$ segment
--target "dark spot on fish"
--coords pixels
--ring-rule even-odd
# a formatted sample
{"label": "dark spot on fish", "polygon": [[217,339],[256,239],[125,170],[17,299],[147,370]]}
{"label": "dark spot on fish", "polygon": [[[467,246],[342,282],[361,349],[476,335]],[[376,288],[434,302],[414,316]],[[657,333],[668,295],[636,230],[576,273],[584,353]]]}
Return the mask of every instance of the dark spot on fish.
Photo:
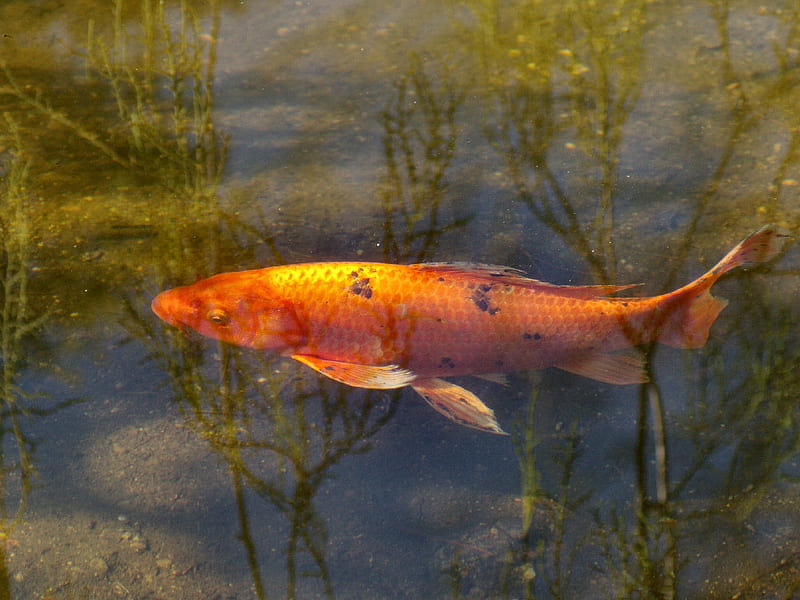
{"label": "dark spot on fish", "polygon": [[350,277],[354,279],[357,279],[359,276],[358,272],[354,271],[350,273]]}
{"label": "dark spot on fish", "polygon": [[439,368],[454,368],[455,364],[450,357],[442,357],[439,366]]}
{"label": "dark spot on fish", "polygon": [[349,292],[353,294],[362,296],[365,300],[371,298],[372,294],[372,290],[370,286],[370,278],[363,278],[361,279],[357,279],[349,288]]}
{"label": "dark spot on fish", "polygon": [[530,339],[539,340],[543,337],[538,333],[531,334],[527,332],[526,331],[523,335],[524,340],[525,339]]}
{"label": "dark spot on fish", "polygon": [[501,308],[494,306],[491,305],[491,300],[488,293],[492,288],[492,286],[487,284],[481,284],[472,294],[470,298],[478,309],[483,312],[487,312],[490,316],[496,314]]}
{"label": "dark spot on fish", "polygon": [[627,307],[628,306],[628,302],[623,302],[621,303],[623,307]]}
{"label": "dark spot on fish", "polygon": [[438,280],[439,282],[443,282],[446,280],[442,277],[439,277]]}

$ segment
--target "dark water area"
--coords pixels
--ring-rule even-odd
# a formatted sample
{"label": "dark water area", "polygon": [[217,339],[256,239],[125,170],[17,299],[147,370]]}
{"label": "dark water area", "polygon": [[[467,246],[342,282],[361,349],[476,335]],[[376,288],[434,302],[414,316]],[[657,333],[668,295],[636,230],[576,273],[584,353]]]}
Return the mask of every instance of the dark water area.
{"label": "dark water area", "polygon": [[555,284],[643,283],[634,293],[648,296],[677,288],[704,273],[745,236],[771,222],[796,235],[800,221],[800,9],[793,2],[616,0],[372,2],[178,1],[0,2],[0,404],[0,599],[495,598],[800,598],[800,466],[798,253],[790,242],[773,262],[727,274],[713,288],[728,303],[702,349],[682,350],[658,345],[646,351],[650,384],[615,386],[554,369],[510,374],[507,385],[468,377],[457,379],[493,409],[507,437],[464,428],[436,413],[411,390],[360,390],[336,383],[285,357],[225,345],[169,327],[150,312],[157,292],[221,272],[309,261],[359,260],[398,263],[461,261],[508,265]]}

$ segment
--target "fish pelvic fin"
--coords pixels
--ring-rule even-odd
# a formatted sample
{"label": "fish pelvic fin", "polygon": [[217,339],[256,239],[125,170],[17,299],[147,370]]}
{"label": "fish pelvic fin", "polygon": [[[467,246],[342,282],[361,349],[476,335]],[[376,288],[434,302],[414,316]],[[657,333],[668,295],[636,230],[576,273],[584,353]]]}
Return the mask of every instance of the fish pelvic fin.
{"label": "fish pelvic fin", "polygon": [[710,329],[717,317],[727,304],[726,300],[713,297],[709,290],[720,276],[738,267],[766,262],[776,257],[783,248],[787,240],[791,237],[787,231],[775,225],[768,225],[755,232],[741,242],[710,270],[695,281],[667,295],[673,297],[675,302],[658,338],[659,342],[676,348],[700,348],[706,343]]}
{"label": "fish pelvic fin", "polygon": [[416,379],[411,385],[414,390],[424,398],[429,405],[442,415],[459,424],[486,432],[507,435],[500,427],[495,418],[494,412],[481,401],[476,395],[462,387],[447,381],[438,378]]}
{"label": "fish pelvic fin", "polygon": [[416,374],[396,365],[385,365],[375,366],[332,360],[310,355],[294,354],[292,358],[308,366],[318,372],[338,382],[355,387],[374,389],[393,389],[406,386],[416,379]]}

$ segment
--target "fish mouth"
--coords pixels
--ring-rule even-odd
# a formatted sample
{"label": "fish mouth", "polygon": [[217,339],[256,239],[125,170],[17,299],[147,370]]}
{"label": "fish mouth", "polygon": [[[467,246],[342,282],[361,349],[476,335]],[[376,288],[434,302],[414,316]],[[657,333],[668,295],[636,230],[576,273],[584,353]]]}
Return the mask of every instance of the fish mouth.
{"label": "fish mouth", "polygon": [[151,301],[151,309],[160,319],[173,326],[181,326],[181,323],[177,320],[176,315],[174,298],[167,291],[159,294]]}
{"label": "fish mouth", "polygon": [[166,321],[168,316],[164,308],[162,298],[163,293],[156,296],[151,302],[151,310],[161,319]]}

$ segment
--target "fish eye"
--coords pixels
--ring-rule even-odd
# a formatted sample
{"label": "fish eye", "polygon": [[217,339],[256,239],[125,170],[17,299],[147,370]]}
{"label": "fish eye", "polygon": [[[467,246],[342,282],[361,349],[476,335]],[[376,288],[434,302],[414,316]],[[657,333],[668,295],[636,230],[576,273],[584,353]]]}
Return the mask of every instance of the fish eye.
{"label": "fish eye", "polygon": [[230,318],[228,314],[224,311],[220,309],[214,309],[209,312],[207,317],[209,321],[216,325],[225,326],[230,322]]}

